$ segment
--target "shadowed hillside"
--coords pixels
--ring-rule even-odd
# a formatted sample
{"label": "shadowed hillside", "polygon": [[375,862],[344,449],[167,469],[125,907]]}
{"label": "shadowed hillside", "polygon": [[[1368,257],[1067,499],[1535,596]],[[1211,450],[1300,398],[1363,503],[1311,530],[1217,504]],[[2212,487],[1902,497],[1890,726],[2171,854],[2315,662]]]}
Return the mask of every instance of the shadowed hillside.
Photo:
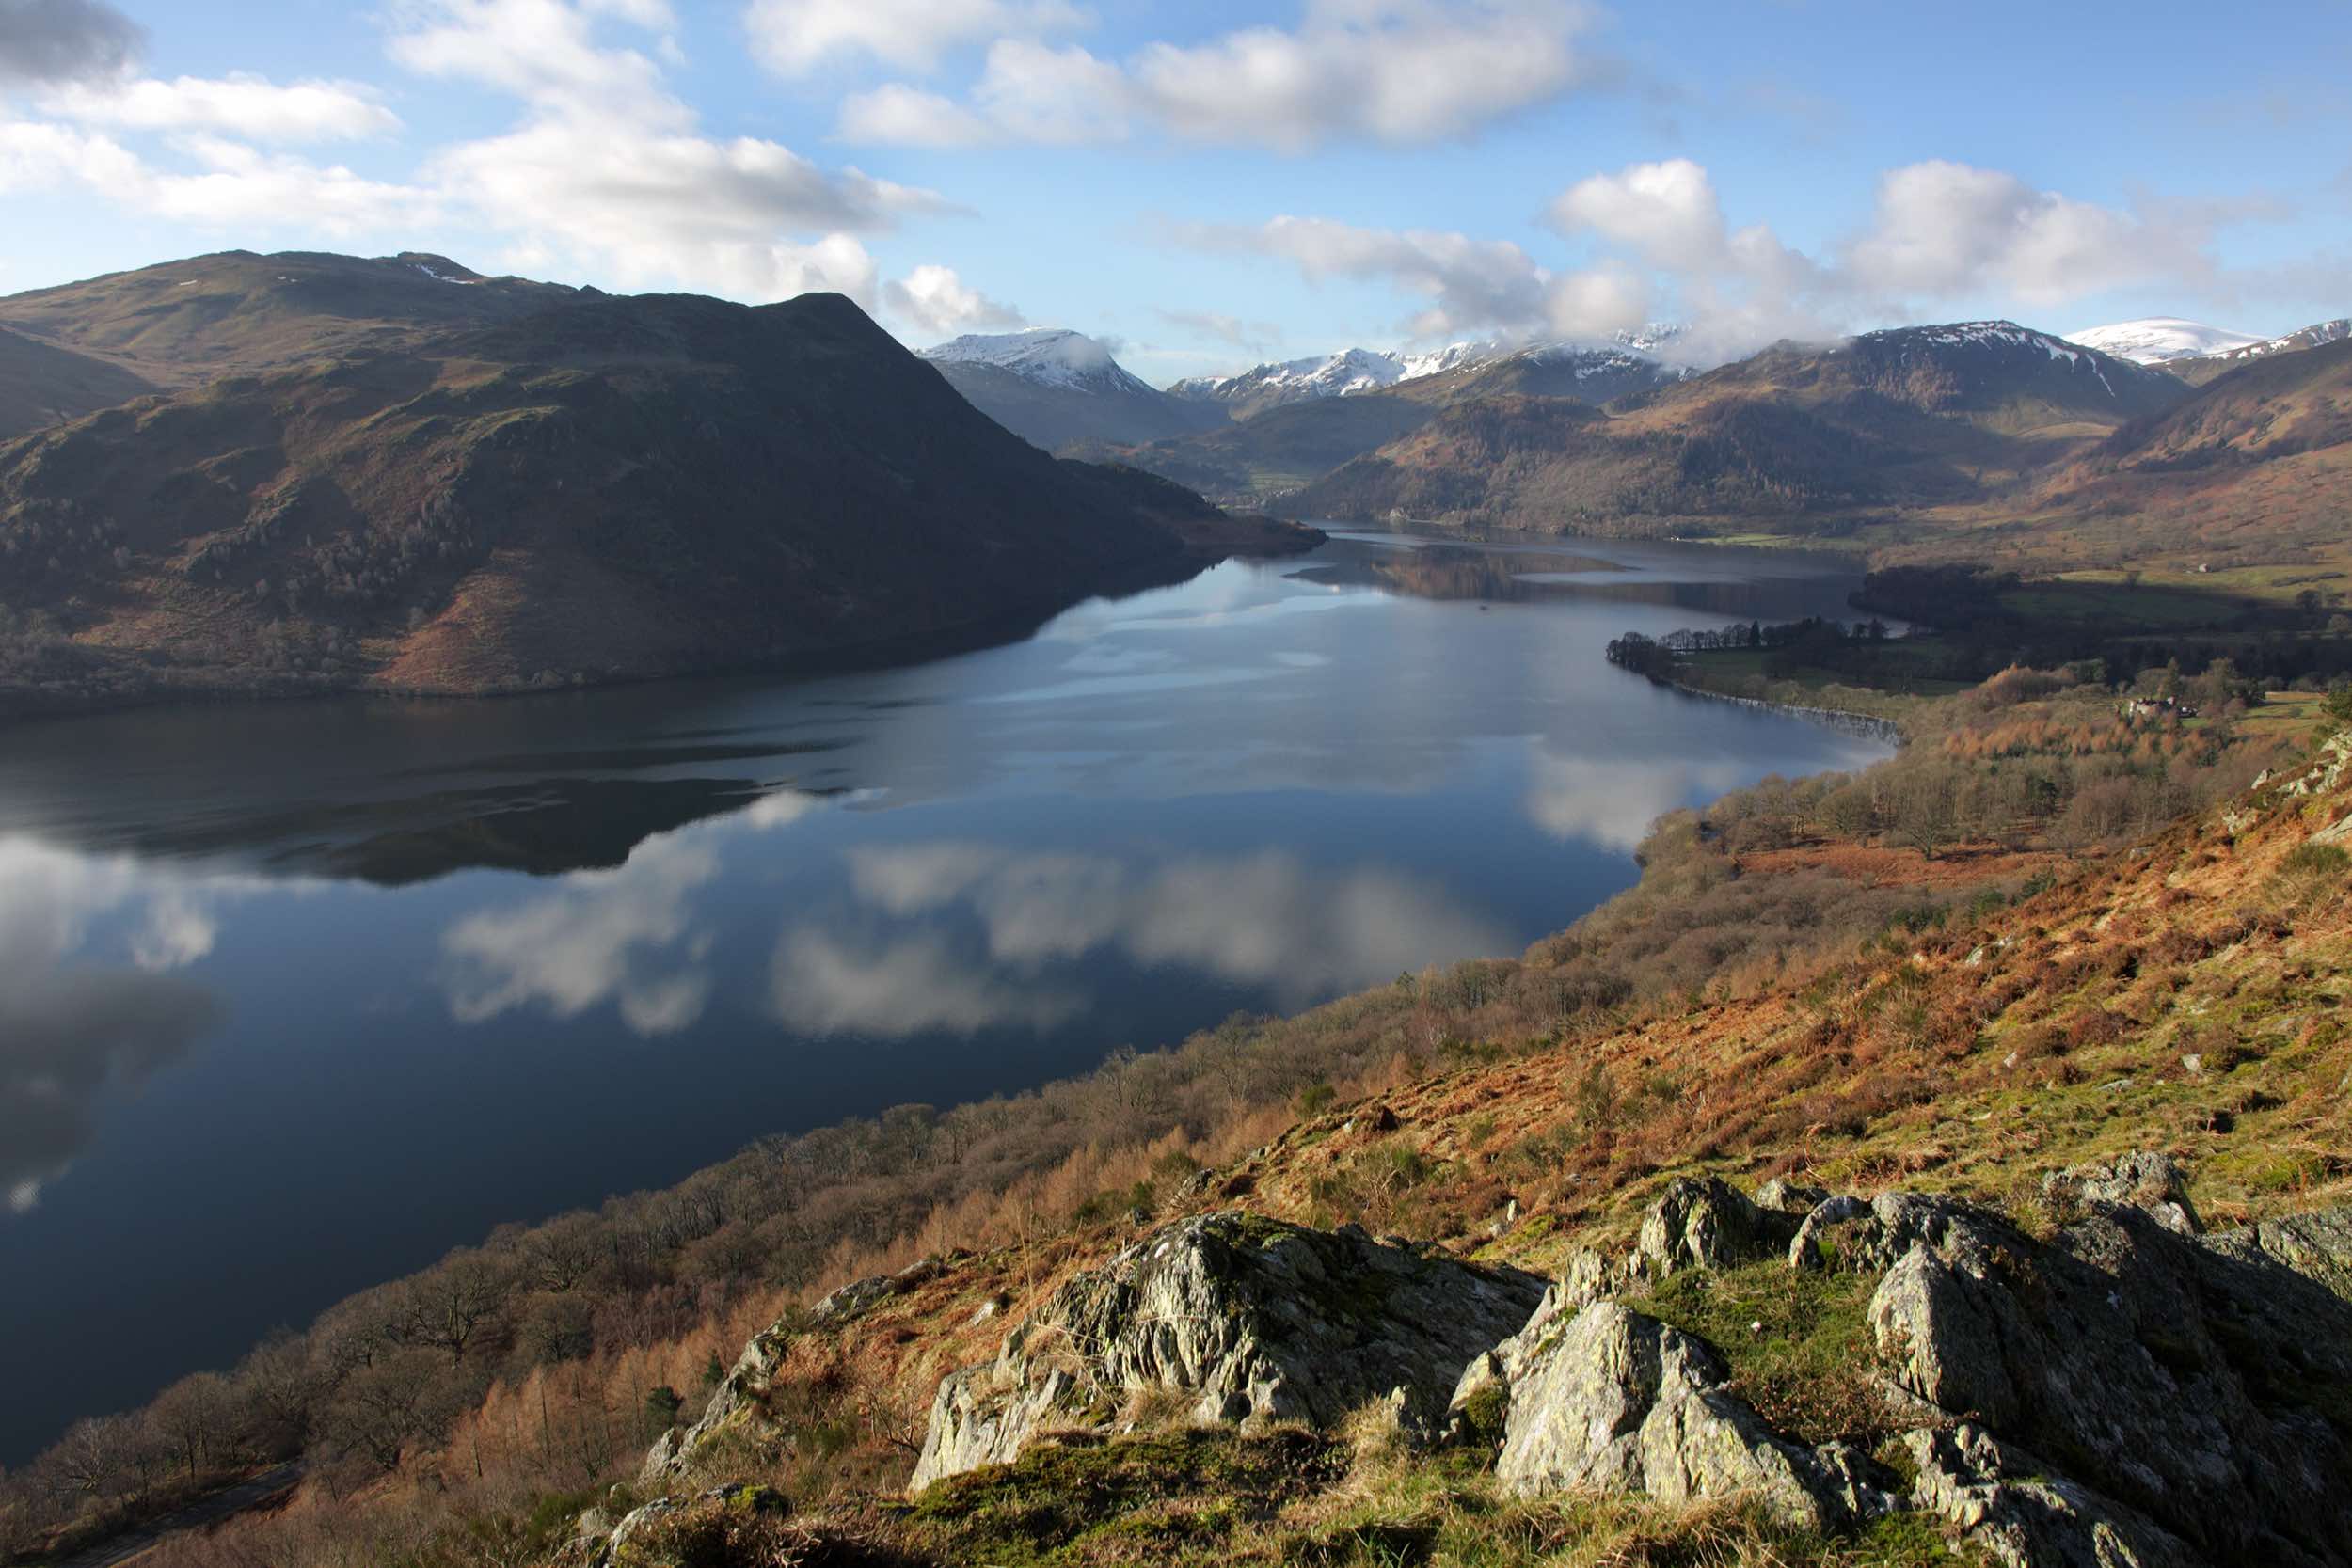
{"label": "shadowed hillside", "polygon": [[0,529],[18,701],[64,704],[172,690],[298,690],[358,687],[459,692],[911,651],[1032,624],[1083,594],[1179,575],[1231,542],[1216,511],[1166,483],[1065,466],[1002,431],[838,295],[814,295],[757,309],[689,295],[587,299],[386,352],[228,378],[0,447]]}

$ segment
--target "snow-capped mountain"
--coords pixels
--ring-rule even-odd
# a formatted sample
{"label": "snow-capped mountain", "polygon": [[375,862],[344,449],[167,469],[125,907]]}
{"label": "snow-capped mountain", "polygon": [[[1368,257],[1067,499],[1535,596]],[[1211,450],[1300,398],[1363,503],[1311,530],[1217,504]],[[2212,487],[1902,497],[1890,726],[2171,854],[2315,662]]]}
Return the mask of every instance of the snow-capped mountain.
{"label": "snow-capped mountain", "polygon": [[1241,418],[1287,403],[1383,390],[1410,381],[1518,360],[1552,367],[1577,363],[1576,373],[1590,379],[1660,371],[1656,350],[1673,340],[1679,328],[1656,323],[1636,332],[1617,333],[1613,346],[1565,341],[1530,343],[1490,340],[1464,341],[1419,353],[1352,348],[1334,355],[1264,363],[1232,377],[1192,377],[1171,384],[1168,393],[1183,399],[1224,404]]}
{"label": "snow-capped mountain", "polygon": [[921,352],[969,402],[1013,433],[1048,451],[1061,451],[1091,441],[1121,446],[1192,432],[1226,421],[1223,407],[1191,404],[1148,385],[1119,365],[1105,344],[1070,329],[1037,329],[1013,333],[962,336]]}
{"label": "snow-capped mountain", "polygon": [[2256,345],[2262,341],[2253,336],[2176,317],[2154,317],[2085,328],[2066,334],[2066,341],[2142,365],[2160,364],[2177,359],[2210,356]]}
{"label": "snow-capped mountain", "polygon": [[2280,353],[2315,348],[2352,337],[2352,316],[2319,323],[2276,338],[2249,341],[2215,353],[2207,357],[2233,365]]}
{"label": "snow-capped mountain", "polygon": [[1150,391],[1148,385],[1122,369],[1104,343],[1073,329],[1045,328],[1004,334],[964,335],[920,352],[919,356],[934,363],[987,364],[1040,385],[1083,390]]}
{"label": "snow-capped mountain", "polygon": [[2154,411],[2175,404],[2185,392],[2176,377],[2098,350],[2002,319],[1896,328],[1861,334],[1836,351],[1858,384],[1931,412],[1962,413],[2015,408],[2022,401],[2042,408],[2072,408],[2101,418]]}

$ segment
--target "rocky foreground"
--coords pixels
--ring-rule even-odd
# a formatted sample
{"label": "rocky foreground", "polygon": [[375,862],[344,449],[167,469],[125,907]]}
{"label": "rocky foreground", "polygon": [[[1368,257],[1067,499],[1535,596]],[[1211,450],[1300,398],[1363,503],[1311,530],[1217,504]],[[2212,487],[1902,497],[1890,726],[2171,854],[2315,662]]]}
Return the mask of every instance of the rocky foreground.
{"label": "rocky foreground", "polygon": [[[1375,1423],[1411,1451],[1489,1463],[1502,1490],[1528,1497],[1638,1494],[1667,1503],[1741,1498],[1817,1539],[1834,1540],[1896,1515],[1915,1514],[1960,1548],[2017,1567],[2352,1562],[2352,1209],[2330,1209],[2228,1232],[2204,1233],[2171,1160],[2147,1154],[2049,1174],[2035,1228],[1982,1205],[1894,1190],[1867,1197],[1771,1181],[1750,1196],[1720,1180],[1681,1180],[1666,1188],[1626,1251],[1583,1250],[1549,1284],[1348,1228],[1315,1230],[1230,1210],[1177,1220],[1065,1283],[1006,1334],[997,1355],[942,1380],[911,1485],[918,1493],[1044,1449],[1196,1425],[1320,1431]],[[1757,1321],[1708,1335],[1670,1322],[1706,1292],[1772,1275],[1858,1310],[1821,1313],[1838,1380],[1868,1397],[1839,1437],[1781,1427],[1749,1396],[1783,1326]],[[831,1334],[952,1262],[846,1287],[807,1319],[755,1341],[697,1428],[669,1435],[648,1459],[647,1481],[683,1486],[709,1445],[760,1414],[762,1379],[793,1336]],[[740,1489],[665,1498],[632,1512],[592,1546],[606,1563],[666,1561],[657,1526],[697,1506],[771,1506]]]}

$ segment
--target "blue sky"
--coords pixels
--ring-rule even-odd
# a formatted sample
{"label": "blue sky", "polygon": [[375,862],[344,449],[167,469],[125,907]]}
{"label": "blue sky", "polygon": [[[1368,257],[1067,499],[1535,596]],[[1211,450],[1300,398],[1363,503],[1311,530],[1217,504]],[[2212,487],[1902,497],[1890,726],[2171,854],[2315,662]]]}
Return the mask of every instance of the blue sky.
{"label": "blue sky", "polygon": [[436,249],[473,266],[626,290],[683,288],[761,301],[820,286],[847,291],[911,342],[1025,325],[1073,325],[1110,339],[1152,380],[1308,353],[1487,336],[1594,337],[1650,318],[1692,322],[1694,355],[1905,321],[2003,314],[2059,331],[2137,315],[2179,314],[2267,334],[2352,309],[2352,10],[2339,3],[1921,5],[1839,0],[1612,6],[1577,0],[1341,0],[1177,5],[1131,0],[395,0],[348,7],[272,0],[0,0],[0,292],[218,248]]}

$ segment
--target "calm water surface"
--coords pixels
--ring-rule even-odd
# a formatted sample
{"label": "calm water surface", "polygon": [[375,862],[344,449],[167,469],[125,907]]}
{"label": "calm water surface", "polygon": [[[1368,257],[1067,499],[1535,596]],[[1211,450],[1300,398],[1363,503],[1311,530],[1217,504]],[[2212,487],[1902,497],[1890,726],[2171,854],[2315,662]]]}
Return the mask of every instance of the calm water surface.
{"label": "calm water surface", "polygon": [[1884,748],[1811,722],[1666,692],[1605,665],[1601,645],[1619,631],[1843,612],[1853,578],[1821,558],[1598,543],[1520,550],[1349,535],[1299,561],[1221,566],[1181,587],[1075,608],[1022,643],[907,669],[815,681],[707,681],[476,704],[326,703],[150,712],[0,730],[0,1463],[17,1463],[77,1415],[135,1402],[183,1370],[230,1360],[260,1335],[489,1230],[679,1177],[751,1139],[915,1100],[945,1104],[1087,1068],[1120,1043],[1168,1043],[1238,1008],[1292,1010],[1429,963],[1518,951],[1633,880],[1632,847],[1655,815],[1766,775],[1863,766]]}

